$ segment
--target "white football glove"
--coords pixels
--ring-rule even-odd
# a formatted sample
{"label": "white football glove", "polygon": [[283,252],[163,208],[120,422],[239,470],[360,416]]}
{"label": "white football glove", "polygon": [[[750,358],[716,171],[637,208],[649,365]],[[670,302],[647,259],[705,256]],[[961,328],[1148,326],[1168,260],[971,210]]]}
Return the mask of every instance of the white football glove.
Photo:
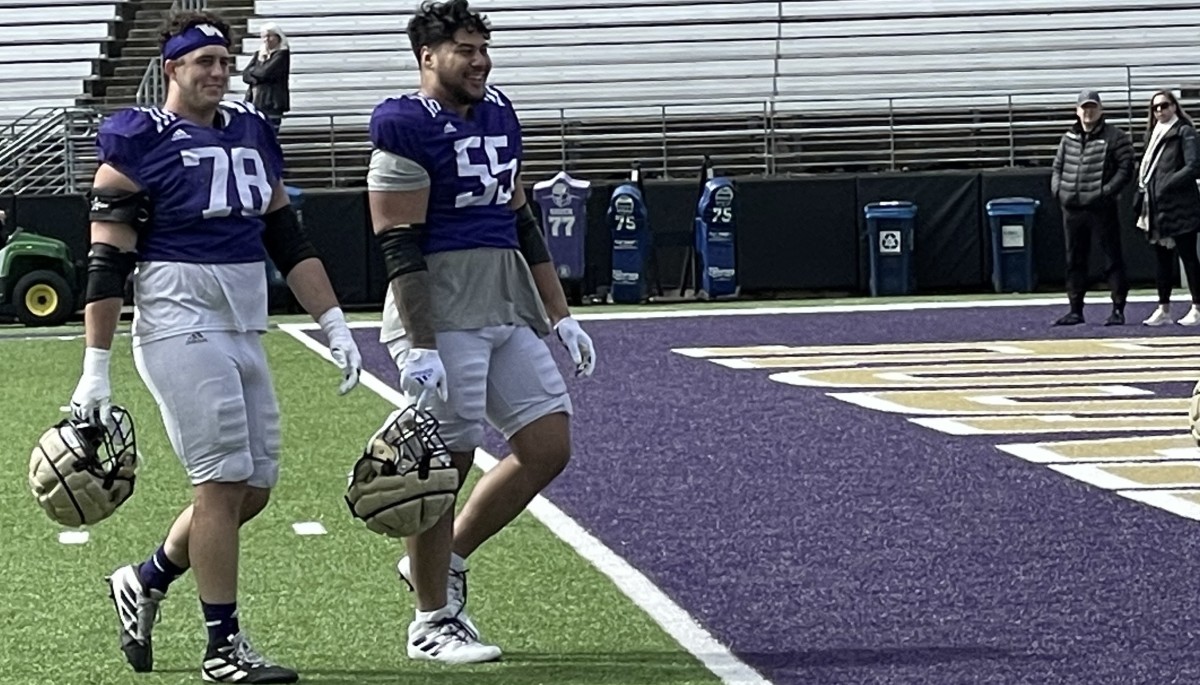
{"label": "white football glove", "polygon": [[419,407],[424,407],[430,392],[436,393],[444,403],[448,400],[448,392],[445,368],[436,349],[412,348],[407,353],[400,377],[400,389],[406,395],[417,398],[416,402]]}
{"label": "white football glove", "polygon": [[358,384],[362,368],[362,360],[359,350],[351,332],[346,323],[342,310],[338,307],[333,307],[320,316],[319,323],[328,340],[331,356],[335,364],[343,372],[343,380],[339,387],[339,394],[344,395]]}
{"label": "white football glove", "polygon": [[569,316],[560,320],[554,327],[559,339],[569,352],[576,367],[576,375],[589,376],[593,373],[596,361],[595,347],[591,339],[582,329],[576,320]]}
{"label": "white football glove", "polygon": [[111,350],[89,347],[85,351],[82,375],[71,398],[70,411],[75,419],[97,427],[108,427],[113,425],[111,406],[111,393],[109,377],[109,362]]}

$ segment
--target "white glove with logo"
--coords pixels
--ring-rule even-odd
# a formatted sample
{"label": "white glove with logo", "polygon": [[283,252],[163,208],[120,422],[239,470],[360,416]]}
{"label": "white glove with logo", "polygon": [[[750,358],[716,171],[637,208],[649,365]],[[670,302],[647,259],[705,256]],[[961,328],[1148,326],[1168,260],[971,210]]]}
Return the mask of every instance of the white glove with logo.
{"label": "white glove with logo", "polygon": [[448,390],[446,382],[446,373],[437,349],[412,348],[407,353],[400,377],[400,389],[406,395],[417,398],[416,402],[419,407],[423,407],[431,392],[436,393],[444,403],[448,398]]}
{"label": "white glove with logo", "polygon": [[589,376],[593,373],[596,361],[595,347],[591,339],[582,329],[576,320],[569,316],[562,319],[555,325],[554,329],[562,343],[570,353],[572,359],[576,366],[576,375]]}
{"label": "white glove with logo", "polygon": [[362,368],[362,360],[359,350],[351,332],[346,323],[341,307],[333,307],[321,315],[318,322],[327,338],[332,359],[343,374],[343,380],[339,387],[339,394],[344,395],[358,384]]}
{"label": "white glove with logo", "polygon": [[111,393],[109,377],[109,362],[111,350],[89,347],[85,351],[82,375],[71,398],[70,411],[75,419],[97,427],[107,427],[113,424],[111,409]]}

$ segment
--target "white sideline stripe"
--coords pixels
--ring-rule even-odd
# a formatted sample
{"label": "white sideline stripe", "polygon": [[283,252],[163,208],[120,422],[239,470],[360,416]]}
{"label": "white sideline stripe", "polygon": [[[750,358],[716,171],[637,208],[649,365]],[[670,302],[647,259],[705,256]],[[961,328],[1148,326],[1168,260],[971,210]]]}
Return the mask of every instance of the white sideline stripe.
{"label": "white sideline stripe", "polygon": [[58,542],[65,545],[81,545],[87,543],[90,538],[90,532],[83,530],[63,530],[58,535]]}
{"label": "white sideline stripe", "polygon": [[[644,611],[677,642],[727,685],[772,685],[769,681],[733,654],[643,574],[619,556],[543,496],[539,495],[528,506],[529,513],[611,580],[636,605]],[[399,408],[407,405],[401,394],[372,374],[364,371],[359,382]],[[332,359],[327,348],[305,334],[303,324],[281,324],[280,328],[332,364]],[[485,472],[494,468],[498,460],[482,449],[477,449],[474,464]]]}
{"label": "white sideline stripe", "polygon": [[[573,317],[581,321],[604,320],[632,320],[721,316],[880,312],[973,308],[1064,305],[1063,296],[1037,298],[967,300],[947,302],[939,301],[888,303],[866,303],[846,305],[801,305],[755,308],[716,307],[686,310],[669,309],[673,304],[646,305],[648,311],[630,312],[588,312],[572,313]],[[0,341],[9,340],[23,341],[56,339],[60,341],[70,341],[84,338],[84,333],[55,336],[9,336],[0,334]],[[280,330],[315,330],[320,327],[315,322],[279,323]],[[1157,302],[1157,295],[1137,295],[1127,297],[1127,302],[1144,303]],[[352,328],[371,328],[380,326],[378,321],[350,321],[347,325]],[[1100,297],[1085,300],[1085,304],[1102,304]],[[117,336],[127,335],[127,332],[118,331]],[[689,300],[678,304],[695,304]]]}
{"label": "white sideline stripe", "polygon": [[[585,311],[571,314],[578,321],[607,320],[646,320],[651,319],[766,315],[912,311],[923,310],[1065,305],[1064,296],[1042,298],[969,300],[945,302],[941,301],[879,303],[865,303],[841,305],[799,305],[753,308],[718,307],[682,310],[667,309],[673,305],[646,305],[647,311],[622,312]],[[314,322],[278,324],[281,329],[285,327],[301,330],[316,330],[320,327]],[[347,324],[352,328],[376,328],[381,324],[377,321],[352,321]],[[1127,302],[1157,302],[1157,295],[1129,296]],[[1099,304],[1101,299],[1095,299],[1085,304]],[[678,304],[694,304],[690,302],[682,302]],[[600,310],[605,305],[596,305]]]}

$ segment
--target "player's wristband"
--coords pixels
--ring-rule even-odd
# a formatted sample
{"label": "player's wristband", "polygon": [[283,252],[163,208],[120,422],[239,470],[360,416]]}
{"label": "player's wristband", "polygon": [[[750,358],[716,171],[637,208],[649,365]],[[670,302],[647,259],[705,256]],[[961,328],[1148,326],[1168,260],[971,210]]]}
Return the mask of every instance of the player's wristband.
{"label": "player's wristband", "polygon": [[107,377],[109,370],[109,363],[111,354],[111,350],[93,347],[86,347],[83,363],[83,375],[91,377]]}

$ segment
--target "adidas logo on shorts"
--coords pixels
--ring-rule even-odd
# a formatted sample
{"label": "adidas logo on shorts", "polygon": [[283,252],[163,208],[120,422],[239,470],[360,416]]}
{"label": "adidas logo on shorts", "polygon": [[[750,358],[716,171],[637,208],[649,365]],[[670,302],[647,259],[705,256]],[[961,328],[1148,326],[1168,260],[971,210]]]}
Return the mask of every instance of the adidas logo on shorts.
{"label": "adidas logo on shorts", "polygon": [[198,343],[208,342],[201,332],[192,332],[188,337],[185,343],[187,345]]}

